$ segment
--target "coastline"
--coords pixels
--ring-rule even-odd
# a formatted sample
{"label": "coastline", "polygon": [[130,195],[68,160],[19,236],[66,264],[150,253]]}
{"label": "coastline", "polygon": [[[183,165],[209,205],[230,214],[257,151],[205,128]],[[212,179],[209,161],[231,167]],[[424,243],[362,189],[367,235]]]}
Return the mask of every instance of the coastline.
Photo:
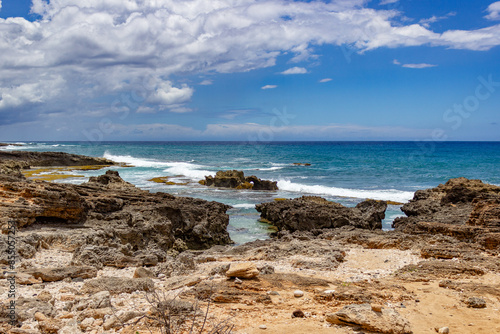
{"label": "coastline", "polygon": [[[144,259],[144,254],[124,254],[119,265],[103,262],[102,254],[92,266],[96,277],[60,277],[56,281],[47,280],[48,274],[34,275],[32,270],[59,267],[75,267],[75,249],[67,248],[69,239],[78,244],[73,224],[61,235],[66,223],[58,219],[55,227],[39,220],[38,227],[19,227],[18,244],[29,244],[29,239],[39,237],[29,256],[25,253],[17,264],[23,273],[18,279],[18,296],[29,299],[18,306],[33,304],[40,313],[27,314],[21,329],[9,330],[13,333],[32,333],[65,331],[97,333],[148,333],[145,323],[124,325],[115,318],[135,316],[123,322],[139,318],[141,313],[152,312],[144,296],[146,292],[114,292],[109,294],[109,307],[91,307],[89,311],[78,309],[78,304],[92,299],[98,291],[83,287],[90,281],[102,277],[120,277],[132,281],[137,269],[144,267],[154,275],[149,278],[155,287],[181,299],[193,302],[198,298],[204,306],[203,294],[211,286],[212,310],[210,315],[223,319],[231,316],[235,333],[303,333],[308,332],[351,333],[363,327],[365,332],[405,333],[409,329],[399,323],[408,323],[413,333],[431,333],[436,328],[449,327],[451,333],[489,333],[500,330],[496,321],[500,302],[500,280],[498,222],[494,219],[498,204],[498,187],[485,185],[467,180],[455,180],[448,186],[417,192],[413,202],[406,205],[410,217],[396,221],[395,231],[360,229],[349,226],[334,229],[288,232],[282,229],[276,238],[234,246],[217,245],[207,249],[201,249],[172,240],[166,255],[157,257],[156,263]],[[98,203],[103,206],[99,214],[115,212],[120,205],[132,205],[147,193],[117,179],[118,175],[107,173],[109,179],[95,179],[94,184],[83,186],[96,191],[94,197],[101,198],[87,215],[92,213]],[[355,327],[329,322],[347,305],[371,304],[369,313],[397,312],[399,322],[387,330],[372,322],[362,309],[355,310],[366,317]],[[259,275],[251,279],[240,278],[240,282],[226,277],[227,266],[236,263],[255,264]],[[112,202],[113,195],[102,196],[117,190],[134,193],[127,204]],[[43,188],[50,185],[41,181],[12,180],[12,176],[4,176],[3,185],[31,183]],[[469,298],[481,298],[486,304],[485,308],[469,307]],[[68,191],[79,186],[59,185],[50,191]],[[473,191],[490,194],[482,205]],[[448,222],[446,217],[457,216],[453,210],[461,214],[460,222]],[[16,201],[10,192],[10,200],[3,197],[2,206]],[[158,208],[158,203],[153,200],[144,209]],[[199,212],[187,206],[178,212]],[[291,317],[299,308],[305,317]],[[435,208],[438,215],[428,215],[429,207]],[[294,290],[301,290],[304,296],[294,297]],[[133,240],[119,237],[124,246]],[[2,282],[3,295],[7,293],[4,276]],[[170,194],[162,199],[176,201]],[[184,199],[201,205],[200,200]],[[435,224],[427,224],[432,218],[437,220]],[[151,247],[159,241],[151,238]],[[76,252],[82,256],[82,248]],[[142,257],[142,266],[137,259]]]}

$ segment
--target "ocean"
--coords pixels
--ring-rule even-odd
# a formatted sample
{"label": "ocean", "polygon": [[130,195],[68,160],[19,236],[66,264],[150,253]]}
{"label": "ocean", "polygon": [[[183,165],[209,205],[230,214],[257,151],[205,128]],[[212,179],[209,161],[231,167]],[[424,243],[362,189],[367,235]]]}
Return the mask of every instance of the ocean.
{"label": "ocean", "polygon": [[[304,195],[317,195],[350,207],[367,198],[405,203],[412,198],[415,191],[437,186],[451,178],[464,177],[481,180],[487,183],[500,185],[500,142],[273,142],[267,143],[255,142],[27,142],[22,146],[8,146],[1,149],[40,151],[56,151],[100,157],[130,164],[135,167],[111,167],[118,170],[123,179],[141,188],[154,192],[160,191],[179,196],[194,197],[221,202],[233,206],[228,212],[230,219],[228,230],[233,240],[238,244],[268,237],[270,231],[269,226],[258,221],[259,217],[254,204],[271,201],[275,198],[292,198]],[[202,186],[197,182],[207,175],[214,175],[217,170],[243,170],[246,176],[253,175],[278,182],[279,191],[261,191],[221,189]],[[389,205],[383,225],[383,229],[391,229],[391,223],[397,217],[403,215],[399,205]],[[76,172],[86,177],[57,181],[78,184],[86,181],[88,177],[102,174],[104,170]],[[149,181],[153,177],[169,176],[174,185],[161,184]]]}

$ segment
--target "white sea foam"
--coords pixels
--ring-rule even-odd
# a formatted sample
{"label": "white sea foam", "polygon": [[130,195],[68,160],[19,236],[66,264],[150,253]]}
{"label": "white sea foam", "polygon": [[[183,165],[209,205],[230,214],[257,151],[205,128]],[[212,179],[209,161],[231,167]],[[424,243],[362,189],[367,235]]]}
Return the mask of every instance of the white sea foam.
{"label": "white sea foam", "polygon": [[167,167],[169,163],[163,162],[161,162],[150,159],[139,158],[133,157],[129,155],[113,155],[106,151],[103,156],[103,157],[111,160],[117,162],[125,163],[138,167]]}
{"label": "white sea foam", "polygon": [[254,208],[255,206],[255,204],[245,203],[241,204],[237,204],[231,205],[235,208],[240,208],[247,209]]}
{"label": "white sea foam", "polygon": [[276,166],[275,167],[271,167],[259,168],[250,169],[252,170],[269,171],[279,170],[283,168],[284,167],[280,167]]}
{"label": "white sea foam", "polygon": [[174,175],[182,175],[195,180],[205,179],[204,178],[209,175],[213,175],[216,173],[206,170],[204,170],[205,166],[184,162],[169,162],[164,165],[170,168],[164,169],[164,171]]}
{"label": "white sea foam", "polygon": [[322,195],[337,196],[359,198],[368,198],[378,200],[390,200],[404,203],[413,198],[414,193],[412,192],[402,191],[394,189],[380,190],[371,190],[355,189],[331,187],[320,185],[306,185],[292,182],[288,180],[278,180],[278,186],[280,190],[303,193]]}

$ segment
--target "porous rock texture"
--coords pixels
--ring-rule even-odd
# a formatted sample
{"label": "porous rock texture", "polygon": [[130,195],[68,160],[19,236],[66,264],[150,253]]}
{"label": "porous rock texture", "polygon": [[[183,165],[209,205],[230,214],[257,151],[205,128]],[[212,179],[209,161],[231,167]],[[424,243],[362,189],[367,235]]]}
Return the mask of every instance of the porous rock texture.
{"label": "porous rock texture", "polygon": [[[6,234],[9,227],[9,222],[14,222],[18,229],[17,248],[20,257],[32,257],[40,247],[56,244],[62,249],[74,252],[74,265],[113,265],[119,267],[142,265],[153,265],[165,258],[169,249],[204,249],[217,244],[227,244],[231,242],[227,229],[229,218],[226,212],[229,206],[216,202],[211,202],[199,199],[179,197],[164,193],[152,193],[142,190],[122,180],[117,171],[108,170],[105,175],[91,178],[88,182],[81,185],[61,184],[27,180],[9,175],[0,175],[0,224],[3,234],[0,238],[0,252],[7,254]],[[6,263],[3,256],[0,261]]]}
{"label": "porous rock texture", "polygon": [[412,234],[419,234],[426,233],[447,235],[462,241],[474,242],[489,250],[497,250],[500,246],[500,186],[486,184],[479,180],[471,180],[464,178],[455,178],[434,188],[416,191],[414,198],[402,207],[402,211],[408,216],[394,219],[393,226],[396,230]]}
{"label": "porous rock texture", "polygon": [[303,196],[299,198],[280,200],[256,205],[256,209],[261,213],[261,218],[266,219],[280,230],[297,231],[308,231],[316,229],[339,228],[347,225],[359,228],[373,230],[382,228],[382,221],[385,217],[385,211],[387,207],[387,203],[383,201],[367,200],[360,203],[353,208],[346,207],[338,203],[328,201],[320,197],[312,196]]}

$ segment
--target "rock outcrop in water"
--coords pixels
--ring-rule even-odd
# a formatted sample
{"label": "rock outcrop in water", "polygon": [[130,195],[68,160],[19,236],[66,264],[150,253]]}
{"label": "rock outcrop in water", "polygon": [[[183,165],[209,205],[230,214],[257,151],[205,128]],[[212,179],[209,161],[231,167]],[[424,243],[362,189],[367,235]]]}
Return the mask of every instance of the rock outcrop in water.
{"label": "rock outcrop in water", "polygon": [[[118,267],[155,264],[165,258],[168,250],[203,249],[218,244],[226,244],[231,243],[227,229],[229,218],[225,211],[230,207],[220,203],[191,198],[175,197],[169,194],[144,191],[122,180],[117,171],[107,171],[105,175],[92,178],[88,182],[81,185],[61,184],[26,180],[6,175],[0,175],[0,222],[1,230],[6,233],[9,221],[15,221],[20,231],[18,240],[19,250],[27,248],[20,256],[34,256],[33,250],[45,245],[56,244],[69,251],[74,251],[74,263],[81,265],[109,265]],[[0,240],[0,254],[6,255],[6,240]]]}
{"label": "rock outcrop in water", "polygon": [[427,233],[448,235],[463,241],[473,241],[488,249],[494,249],[500,247],[500,187],[494,185],[486,184],[479,180],[469,180],[465,178],[455,178],[435,188],[417,191],[413,199],[403,206],[402,211],[408,216],[394,219],[393,227],[398,231],[414,234]]}
{"label": "rock outcrop in water", "polygon": [[385,211],[387,207],[386,202],[382,201],[367,200],[360,203],[355,208],[349,208],[337,203],[328,201],[320,197],[312,196],[301,196],[303,197],[293,199],[277,200],[273,202],[259,204],[255,207],[261,214],[261,218],[265,219],[278,228],[278,230],[299,231],[306,231],[317,229],[337,228],[348,225],[358,228],[373,230],[382,228],[382,221],[385,217]]}
{"label": "rock outcrop in water", "polygon": [[278,190],[277,181],[262,180],[253,175],[245,178],[243,171],[231,170],[229,171],[218,171],[215,176],[206,176],[203,184],[207,186],[211,186],[227,188],[243,189],[262,190]]}

